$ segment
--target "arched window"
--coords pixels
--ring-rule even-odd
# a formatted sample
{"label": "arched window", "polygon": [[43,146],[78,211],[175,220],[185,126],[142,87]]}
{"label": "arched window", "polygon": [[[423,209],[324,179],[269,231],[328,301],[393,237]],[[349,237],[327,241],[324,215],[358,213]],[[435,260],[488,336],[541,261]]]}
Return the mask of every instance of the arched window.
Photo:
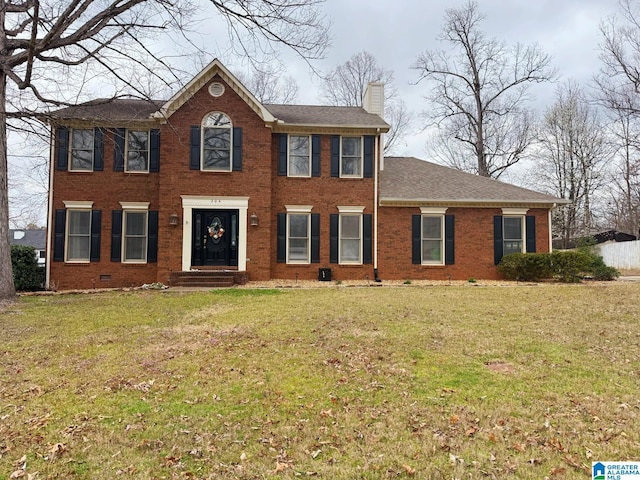
{"label": "arched window", "polygon": [[232,150],[231,146],[232,124],[230,119],[226,114],[219,112],[209,113],[203,120],[202,125],[202,170],[217,171],[231,171],[232,159],[231,160]]}

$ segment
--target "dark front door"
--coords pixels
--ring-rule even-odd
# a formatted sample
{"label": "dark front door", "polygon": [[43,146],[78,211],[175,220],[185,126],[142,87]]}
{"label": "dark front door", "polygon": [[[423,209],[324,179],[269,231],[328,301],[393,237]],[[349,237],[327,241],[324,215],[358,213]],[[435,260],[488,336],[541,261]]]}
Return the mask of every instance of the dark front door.
{"label": "dark front door", "polygon": [[192,266],[237,266],[238,222],[238,210],[193,210],[192,253]]}

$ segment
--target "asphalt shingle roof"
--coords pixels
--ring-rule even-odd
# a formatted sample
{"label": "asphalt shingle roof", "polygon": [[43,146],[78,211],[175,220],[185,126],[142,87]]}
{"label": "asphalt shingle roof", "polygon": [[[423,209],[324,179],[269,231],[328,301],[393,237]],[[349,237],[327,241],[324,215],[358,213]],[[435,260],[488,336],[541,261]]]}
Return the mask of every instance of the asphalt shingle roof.
{"label": "asphalt shingle roof", "polygon": [[[346,127],[379,128],[386,131],[389,127],[378,115],[372,114],[359,107],[320,106],[302,105],[263,105],[271,114],[286,125],[309,126],[327,126]],[[54,112],[54,117],[61,120],[75,120],[96,121],[108,123],[137,121],[150,119],[151,115],[158,111],[165,102],[160,100],[122,99],[115,99],[109,100],[101,99],[84,103],[77,106],[67,107]]]}
{"label": "asphalt shingle roof", "polygon": [[43,229],[10,229],[10,244],[13,245],[32,246],[39,250],[44,250],[46,246],[46,231]]}
{"label": "asphalt shingle roof", "polygon": [[454,169],[411,157],[386,157],[384,161],[384,169],[380,175],[380,202],[403,201],[413,201],[461,203],[532,203],[543,204],[566,203],[564,200],[542,193]]}
{"label": "asphalt shingle roof", "polygon": [[286,124],[316,126],[352,126],[368,128],[380,128],[384,130],[388,129],[389,125],[378,115],[369,113],[363,108],[359,107],[328,106],[306,105],[289,105],[269,104],[264,106],[272,115]]}
{"label": "asphalt shingle roof", "polygon": [[148,120],[152,114],[156,112],[164,103],[164,101],[158,100],[126,99],[98,99],[75,106],[67,107],[54,112],[54,118],[65,120],[82,120],[108,122],[126,122],[140,120]]}

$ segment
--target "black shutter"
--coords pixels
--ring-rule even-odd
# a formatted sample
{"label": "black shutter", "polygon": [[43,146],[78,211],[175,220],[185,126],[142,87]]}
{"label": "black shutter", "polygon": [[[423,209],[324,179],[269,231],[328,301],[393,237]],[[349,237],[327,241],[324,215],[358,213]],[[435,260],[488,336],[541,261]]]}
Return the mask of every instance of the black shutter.
{"label": "black shutter", "polygon": [[373,178],[374,153],[374,136],[364,136],[364,167],[363,176],[366,178]]}
{"label": "black shutter", "polygon": [[90,262],[96,262],[100,261],[101,233],[101,210],[92,210],[91,227],[91,232],[90,255]]}
{"label": "black shutter", "polygon": [[160,164],[160,129],[151,129],[150,132],[150,149],[149,153],[150,157],[149,171],[152,173],[156,173],[159,172]]}
{"label": "black shutter", "polygon": [[69,148],[69,129],[66,127],[58,127],[56,130],[56,170],[67,170],[68,166]]}
{"label": "black shutter", "polygon": [[372,230],[373,226],[372,221],[372,214],[363,214],[362,218],[363,224],[363,242],[362,246],[363,250],[363,264],[373,264],[373,251]]}
{"label": "black shutter", "polygon": [[64,261],[64,247],[65,239],[66,217],[66,209],[56,209],[55,213],[54,236],[53,261]]}
{"label": "black shutter", "polygon": [[340,177],[340,136],[333,135],[335,136],[331,136],[331,177]]}
{"label": "black shutter", "polygon": [[104,129],[100,128],[94,128],[94,160],[93,171],[104,171]]}
{"label": "black shutter", "polygon": [[311,154],[312,162],[312,177],[321,177],[321,139],[320,135],[312,135],[311,140],[311,148],[312,156]]}
{"label": "black shutter", "polygon": [[158,211],[148,211],[148,234],[147,263],[157,263],[158,239]]}
{"label": "black shutter", "polygon": [[111,262],[121,262],[122,235],[122,217],[123,213],[122,210],[112,210],[112,222],[111,245]]}
{"label": "black shutter", "polygon": [[233,136],[232,143],[233,141],[232,166],[232,171],[242,171],[243,153],[243,132],[241,127],[233,127],[232,132]]}
{"label": "black shutter", "polygon": [[277,168],[278,176],[286,176],[288,172],[288,134],[280,134],[278,140],[278,164]]}
{"label": "black shutter", "polygon": [[311,214],[311,263],[320,263],[320,214]]}
{"label": "black shutter", "polygon": [[287,217],[285,213],[277,213],[277,263],[286,263],[286,223]]}
{"label": "black shutter", "polygon": [[200,128],[199,126],[191,126],[190,133],[190,170],[200,170],[200,143],[201,139]]}
{"label": "black shutter", "polygon": [[412,264],[422,264],[421,241],[421,230],[422,226],[421,215],[412,215]]}
{"label": "black shutter", "polygon": [[331,214],[330,217],[330,263],[338,263],[338,247],[339,239],[338,241],[339,229],[339,214]]}
{"label": "black shutter", "polygon": [[535,216],[526,216],[526,253],[536,253],[536,235]]}
{"label": "black shutter", "polygon": [[114,131],[114,165],[113,170],[119,172],[124,171],[124,163],[125,141],[126,130],[123,128],[115,128]]}
{"label": "black shutter", "polygon": [[499,264],[503,256],[503,216],[494,216],[494,264]]}
{"label": "black shutter", "polygon": [[445,215],[444,219],[445,221],[445,237],[444,241],[445,257],[445,265],[451,265],[455,263],[455,215]]}

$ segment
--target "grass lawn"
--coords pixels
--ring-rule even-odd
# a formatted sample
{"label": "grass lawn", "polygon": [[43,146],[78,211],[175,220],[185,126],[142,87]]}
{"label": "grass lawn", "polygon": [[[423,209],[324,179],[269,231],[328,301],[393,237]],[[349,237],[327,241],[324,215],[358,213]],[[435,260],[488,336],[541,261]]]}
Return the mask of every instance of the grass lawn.
{"label": "grass lawn", "polygon": [[49,479],[208,479],[213,478],[256,479],[312,477],[334,479],[422,478],[427,479],[589,479],[592,461],[640,461],[640,284],[614,282],[591,285],[383,287],[263,290],[235,289],[188,293],[147,291],[24,297],[0,313],[0,478]]}

